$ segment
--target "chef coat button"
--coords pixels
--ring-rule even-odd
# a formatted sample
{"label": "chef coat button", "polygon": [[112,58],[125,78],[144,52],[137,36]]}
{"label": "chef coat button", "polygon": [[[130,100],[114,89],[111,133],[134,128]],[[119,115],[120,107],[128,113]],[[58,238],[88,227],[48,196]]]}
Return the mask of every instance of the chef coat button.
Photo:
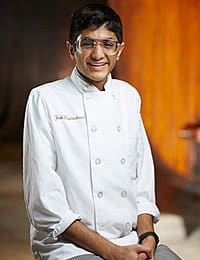
{"label": "chef coat button", "polygon": [[103,196],[103,192],[100,192],[97,194],[98,198],[102,198]]}
{"label": "chef coat button", "polygon": [[128,221],[125,225],[127,229],[130,229],[130,225],[131,226],[129,222]]}
{"label": "chef coat button", "polygon": [[123,157],[121,160],[121,164],[124,165],[126,161]]}
{"label": "chef coat button", "polygon": [[101,162],[101,161],[98,157],[95,161],[95,164],[99,165]]}
{"label": "chef coat button", "polygon": [[112,98],[113,96],[113,100],[116,100],[116,97],[113,93]]}
{"label": "chef coat button", "polygon": [[91,129],[91,130],[93,133],[97,131],[97,127],[96,126],[92,126]]}
{"label": "chef coat button", "polygon": [[127,192],[126,191],[122,191],[121,194],[121,195],[124,199],[127,195]]}
{"label": "chef coat button", "polygon": [[117,127],[117,131],[120,132],[121,132],[121,126],[119,124]]}

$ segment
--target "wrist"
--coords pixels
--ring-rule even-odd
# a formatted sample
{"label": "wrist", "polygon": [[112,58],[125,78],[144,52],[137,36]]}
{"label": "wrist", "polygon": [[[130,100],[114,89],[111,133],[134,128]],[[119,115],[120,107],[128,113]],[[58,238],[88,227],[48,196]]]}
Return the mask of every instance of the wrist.
{"label": "wrist", "polygon": [[158,242],[159,244],[159,238],[157,234],[153,231],[149,231],[147,232],[146,232],[142,234],[139,235],[139,238],[138,243],[141,244],[147,243],[147,242],[151,244],[153,243],[155,246],[156,249]]}

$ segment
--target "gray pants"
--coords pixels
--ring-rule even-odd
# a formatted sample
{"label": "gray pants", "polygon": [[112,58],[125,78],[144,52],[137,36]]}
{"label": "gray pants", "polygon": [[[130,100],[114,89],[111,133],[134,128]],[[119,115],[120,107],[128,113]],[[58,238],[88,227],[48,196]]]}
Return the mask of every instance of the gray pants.
{"label": "gray pants", "polygon": [[[161,244],[157,247],[155,255],[155,260],[181,260],[181,258],[176,255],[171,249],[166,246],[166,245]],[[70,260],[104,260],[101,257],[90,254],[86,254],[86,255],[77,256],[69,259]]]}

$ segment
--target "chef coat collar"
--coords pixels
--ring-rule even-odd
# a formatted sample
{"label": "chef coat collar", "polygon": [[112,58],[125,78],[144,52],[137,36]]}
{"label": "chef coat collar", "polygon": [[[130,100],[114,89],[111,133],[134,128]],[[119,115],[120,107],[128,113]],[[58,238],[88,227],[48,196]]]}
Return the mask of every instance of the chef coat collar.
{"label": "chef coat collar", "polygon": [[[93,85],[92,85],[85,81],[78,71],[76,67],[73,70],[71,75],[70,78],[78,90],[82,92],[101,92],[98,88]],[[108,76],[108,77],[107,81],[104,87],[106,92],[111,86],[111,84],[112,78],[110,73]]]}

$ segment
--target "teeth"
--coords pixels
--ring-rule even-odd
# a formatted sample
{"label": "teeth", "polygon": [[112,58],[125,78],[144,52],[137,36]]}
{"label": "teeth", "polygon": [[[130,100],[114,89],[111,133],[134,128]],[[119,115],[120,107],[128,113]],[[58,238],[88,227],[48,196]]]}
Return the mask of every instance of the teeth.
{"label": "teeth", "polygon": [[102,64],[98,63],[97,64],[95,63],[90,63],[90,65],[95,66],[104,66],[106,64],[104,63],[100,63]]}

